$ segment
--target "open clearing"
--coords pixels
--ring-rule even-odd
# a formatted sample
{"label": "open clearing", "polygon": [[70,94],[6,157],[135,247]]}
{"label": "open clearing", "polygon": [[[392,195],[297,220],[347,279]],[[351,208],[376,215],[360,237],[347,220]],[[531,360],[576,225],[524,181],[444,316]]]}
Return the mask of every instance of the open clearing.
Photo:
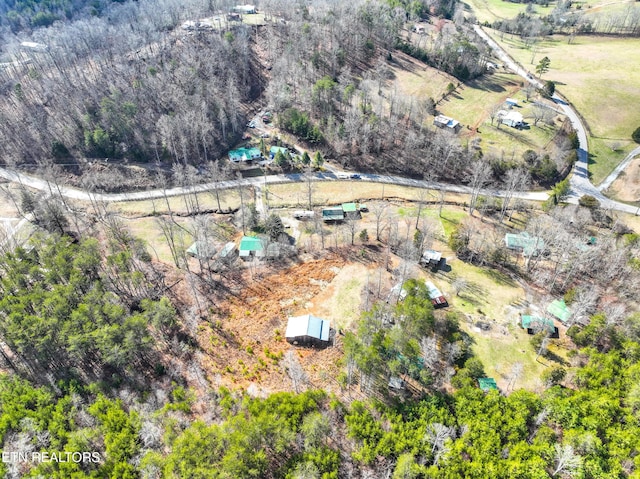
{"label": "open clearing", "polygon": [[[463,141],[479,140],[479,146],[485,154],[495,157],[520,161],[524,152],[531,149],[539,153],[546,149],[564,119],[564,115],[557,115],[553,125],[548,125],[541,121],[534,126],[532,110],[534,101],[547,103],[536,94],[532,95],[528,102],[522,90],[522,78],[514,74],[503,72],[495,72],[461,85],[437,105],[438,112],[457,120],[465,126],[459,134]],[[512,109],[522,114],[530,128],[520,130],[503,125],[498,126],[497,121],[491,124],[490,110],[495,107],[508,111],[504,101],[508,98],[516,99],[520,103]]]}
{"label": "open clearing", "polygon": [[[170,249],[159,225],[157,217],[145,217],[147,218],[127,219],[123,220],[125,225],[134,236],[143,240],[148,246],[149,252],[155,260],[168,264],[173,264],[173,260]],[[175,241],[178,249],[185,250],[192,244],[193,240],[192,236],[188,233],[189,225],[189,220],[185,218],[175,217],[175,221],[184,228],[182,229],[177,229]]]}
{"label": "open clearing", "polygon": [[585,119],[591,133],[590,144],[592,163],[589,168],[594,184],[601,182],[632,148],[631,134],[640,124],[640,109],[628,107],[640,102],[640,62],[634,61],[640,48],[640,39],[593,36],[576,36],[570,45],[566,36],[553,36],[537,43],[535,53],[526,47],[519,37],[499,33],[490,29],[485,30],[519,62],[533,72],[538,61],[546,55],[551,61],[550,70],[542,79],[555,81],[558,89],[576,108]]}
{"label": "open clearing", "polygon": [[[387,200],[392,199],[417,200],[423,189],[410,187],[352,180],[353,181],[337,181],[313,183],[312,204],[318,206],[333,205],[353,201],[360,202],[381,199]],[[308,192],[307,185],[303,183],[291,183],[289,184],[277,184],[268,186],[268,203],[271,208],[281,207],[304,208],[308,207]],[[464,203],[467,199],[467,195],[452,193],[445,193],[445,203]],[[439,202],[439,192],[427,190],[426,201]]]}
{"label": "open clearing", "polygon": [[[497,20],[514,19],[519,13],[526,13],[528,3],[518,3],[502,0],[467,0],[463,3],[467,16],[472,15],[481,23],[487,22],[491,23]],[[572,2],[571,6],[573,11],[578,11],[586,17],[599,14],[605,13],[609,14],[623,11],[630,5],[634,5],[633,0],[609,1],[611,0],[598,0],[596,1]],[[552,13],[558,2],[552,1],[546,6],[535,4],[531,4],[533,8],[533,15],[544,17]]]}
{"label": "open clearing", "polygon": [[397,52],[393,54],[396,61],[391,66],[392,75],[394,79],[391,83],[391,90],[396,88],[399,93],[421,100],[431,97],[435,100],[439,99],[446,90],[447,85],[452,82],[456,82],[455,78],[443,72],[429,66],[407,55]]}
{"label": "open clearing", "polygon": [[[186,215],[189,210],[188,204],[197,202],[201,211],[213,211],[217,210],[217,202],[214,191],[204,193],[199,193],[192,195],[183,195],[151,200],[116,202],[110,205],[111,209],[127,216],[132,217],[149,216],[152,214],[168,214],[170,209],[175,215]],[[225,190],[219,190],[220,204],[223,211],[234,210],[240,208],[240,199],[236,189],[229,189]],[[246,198],[253,198],[253,190],[245,192]],[[254,200],[248,199],[249,203]]]}
{"label": "open clearing", "polygon": [[[473,14],[477,19],[481,23],[514,18],[520,13],[524,13],[527,7],[526,3],[517,3],[501,0],[467,0],[463,3],[466,14]],[[549,14],[555,6],[553,1],[546,7],[539,5],[535,5],[535,11],[543,16]]]}

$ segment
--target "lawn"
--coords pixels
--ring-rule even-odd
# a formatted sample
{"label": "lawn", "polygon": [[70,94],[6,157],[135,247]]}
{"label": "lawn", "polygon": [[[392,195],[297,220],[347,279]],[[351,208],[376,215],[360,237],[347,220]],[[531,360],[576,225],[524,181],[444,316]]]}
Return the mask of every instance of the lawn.
{"label": "lawn", "polygon": [[[147,218],[125,219],[124,222],[129,231],[136,237],[144,240],[153,259],[168,264],[173,264],[173,260],[169,246],[157,222],[158,218],[148,217]],[[178,248],[185,250],[192,244],[192,236],[184,230],[180,229],[176,237],[176,244]],[[176,217],[176,221],[181,225],[188,229],[188,219]]]}
{"label": "lawn", "polygon": [[[313,190],[312,201],[315,206],[333,205],[353,201],[364,201],[396,198],[417,201],[422,190],[418,188],[362,181],[332,181],[330,182],[313,182]],[[270,208],[286,207],[303,208],[308,207],[307,183],[299,183],[268,185],[269,203]],[[463,202],[467,201],[466,195],[451,193],[445,193],[445,202]],[[427,201],[434,202],[439,201],[439,193],[426,194]]]}
{"label": "lawn", "polygon": [[[640,39],[593,36],[577,36],[570,45],[565,37],[555,36],[538,43],[535,53],[526,47],[518,37],[507,35],[501,40],[499,33],[486,29],[514,58],[527,68],[534,70],[537,63],[544,55],[551,59],[550,70],[542,79],[556,81],[558,92],[565,96],[583,116],[590,130],[590,148],[594,151],[590,168],[593,182],[597,185],[617,165],[632,148],[631,134],[640,124],[640,109],[631,107],[640,101],[640,62],[628,61],[637,56],[640,46]],[[611,150],[612,145],[620,146],[616,152]]]}
{"label": "lawn", "polygon": [[[109,208],[130,217],[143,216],[149,216],[153,214],[167,214],[170,208],[173,213],[179,215],[188,213],[187,201],[193,202],[193,197],[187,199],[186,195],[174,196],[167,199],[162,198],[153,200],[131,201],[112,203]],[[220,190],[220,202],[223,210],[233,210],[240,207],[240,199],[236,189],[229,190]],[[217,209],[217,203],[214,192],[197,193],[197,200],[200,210],[205,211],[212,211]],[[253,192],[247,192],[247,198],[253,198]],[[251,202],[254,200],[250,199],[247,201]]]}
{"label": "lawn", "polygon": [[[468,125],[467,130],[463,129],[460,135],[463,139],[479,138],[479,145],[483,152],[499,158],[521,159],[523,153],[527,150],[543,151],[555,134],[557,128],[540,123],[534,127],[531,113],[535,97],[531,97],[527,103],[526,96],[521,90],[522,80],[519,76],[500,72],[464,84],[438,105],[438,111],[459,121],[464,125]],[[492,107],[497,106],[506,110],[504,102],[508,98],[515,98],[520,104],[513,109],[522,114],[530,125],[530,129],[518,130],[504,125],[498,128],[497,122],[491,123],[489,112]],[[561,114],[558,118],[564,118]]]}
{"label": "lawn", "polygon": [[308,306],[315,314],[332,321],[335,329],[352,330],[353,324],[361,317],[362,297],[363,290],[370,276],[374,278],[374,272],[368,270],[366,265],[355,263],[345,265],[328,285],[321,291],[319,295],[313,298]]}
{"label": "lawn", "polygon": [[505,73],[495,73],[463,84],[437,106],[438,112],[450,117],[454,118],[463,124],[472,127],[478,127],[488,116],[488,110],[490,106],[503,104],[506,98],[514,96],[520,90],[521,80],[517,75]]}
{"label": "lawn", "polygon": [[[539,390],[541,386],[540,376],[550,362],[543,357],[536,361],[536,352],[530,342],[530,336],[523,330],[517,326],[510,326],[499,331],[494,326],[490,332],[480,332],[470,324],[464,324],[463,329],[472,336],[473,340],[472,350],[475,356],[482,361],[487,377],[493,377],[497,382],[500,388],[505,391],[509,385],[509,391],[520,389]],[[522,372],[514,382],[510,383],[514,367],[519,363],[522,367]]]}
{"label": "lawn", "polygon": [[[527,4],[523,3],[514,3],[502,0],[468,0],[463,3],[466,12],[474,15],[480,23],[488,22],[492,22],[496,20],[508,19],[516,17],[520,12],[525,12]],[[553,2],[547,7],[543,7],[539,5],[535,5],[535,11],[542,16],[547,15],[552,11],[555,6],[555,2]]]}
{"label": "lawn", "polygon": [[435,100],[441,97],[446,90],[447,85],[452,82],[456,82],[455,78],[434,68],[432,68],[410,57],[403,55],[398,62],[391,65],[391,70],[395,78],[391,84],[401,94],[422,99],[431,97]]}

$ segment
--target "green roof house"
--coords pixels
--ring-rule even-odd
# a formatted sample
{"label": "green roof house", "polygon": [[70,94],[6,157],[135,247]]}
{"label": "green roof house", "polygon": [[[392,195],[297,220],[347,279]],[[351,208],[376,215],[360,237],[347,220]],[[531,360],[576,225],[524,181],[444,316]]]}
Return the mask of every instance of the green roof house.
{"label": "green roof house", "polygon": [[524,256],[536,256],[542,252],[545,248],[544,240],[538,237],[531,236],[526,231],[518,234],[510,234],[512,233],[505,234],[505,244],[508,249],[523,253]]}
{"label": "green roof house", "polygon": [[567,323],[571,315],[571,311],[567,306],[564,300],[556,300],[549,304],[547,311],[548,313],[555,317],[563,323]]}
{"label": "green roof house", "polygon": [[253,148],[239,148],[234,150],[230,150],[228,154],[230,161],[236,163],[245,162],[249,162],[260,159],[262,155],[259,148],[251,147]]}
{"label": "green roof house", "polygon": [[478,378],[478,384],[480,388],[481,389],[486,392],[493,389],[493,390],[497,390],[498,389],[496,381],[492,378],[484,377],[486,378]]}
{"label": "green roof house", "polygon": [[532,332],[536,332],[546,330],[551,333],[555,333],[555,326],[553,320],[544,317],[525,315],[521,315],[521,325],[523,329],[531,330]]}
{"label": "green roof house", "polygon": [[244,236],[240,242],[239,251],[239,256],[244,260],[250,260],[254,257],[263,257],[265,253],[265,239],[258,237]]}

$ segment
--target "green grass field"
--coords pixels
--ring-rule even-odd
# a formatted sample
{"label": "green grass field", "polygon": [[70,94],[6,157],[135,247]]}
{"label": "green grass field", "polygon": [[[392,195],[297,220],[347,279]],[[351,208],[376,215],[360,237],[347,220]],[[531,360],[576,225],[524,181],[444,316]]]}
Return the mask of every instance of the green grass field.
{"label": "green grass field", "polygon": [[[171,251],[156,218],[151,217],[141,218],[125,220],[125,224],[134,236],[141,239],[146,243],[148,251],[151,255],[153,259],[169,264],[173,263]],[[189,219],[176,217],[176,221],[186,229],[177,229],[176,240],[177,249],[185,250],[192,244],[193,240],[190,234],[186,231],[189,227]]]}
{"label": "green grass field", "polygon": [[440,113],[452,117],[464,124],[473,127],[479,126],[488,115],[488,110],[491,106],[504,103],[505,99],[513,96],[520,90],[521,80],[518,76],[506,73],[496,73],[492,75],[486,75],[479,79],[471,81],[457,89],[454,93],[438,104],[437,108]]}
{"label": "green grass field", "polygon": [[[536,127],[530,118],[534,97],[530,97],[530,102],[526,102],[526,95],[521,91],[522,79],[518,76],[512,74],[500,72],[492,75],[487,75],[464,85],[452,95],[438,105],[439,112],[451,117],[470,127],[473,131],[463,129],[460,134],[463,140],[480,139],[480,147],[486,155],[488,153],[496,157],[520,160],[524,151],[531,149],[539,152],[544,150],[555,133],[557,127],[551,127],[540,122]],[[522,114],[530,125],[530,129],[524,130],[519,130],[505,126],[498,127],[496,121],[492,126],[489,111],[493,106],[504,107],[504,103],[507,98],[515,98],[521,103],[515,110]]]}
{"label": "green grass field", "polygon": [[[565,37],[555,36],[539,43],[535,53],[526,47],[518,37],[507,35],[501,40],[499,33],[486,29],[514,58],[527,68],[534,70],[538,61],[546,55],[551,60],[550,71],[543,76],[543,80],[552,80],[556,82],[557,90],[571,102],[585,119],[591,133],[590,148],[593,154],[590,168],[593,183],[597,184],[617,165],[632,148],[631,134],[640,124],[640,109],[634,107],[640,100],[640,63],[628,60],[635,58],[640,50],[640,39],[588,36],[577,36],[570,45]],[[610,149],[612,144],[620,144],[620,148],[615,152]]]}
{"label": "green grass field", "polygon": [[[524,13],[527,7],[527,3],[514,3],[504,0],[466,0],[463,4],[467,16],[473,15],[481,23],[487,22],[491,23],[497,20],[510,19],[515,17],[520,13]],[[572,10],[580,12],[587,18],[602,14],[613,14],[621,12],[628,8],[629,5],[634,5],[634,0],[620,1],[596,0],[598,1],[584,1],[572,2]],[[553,1],[547,6],[537,5],[533,5],[533,14],[542,17],[549,15],[555,7],[558,2]]]}
{"label": "green grass field", "polygon": [[452,77],[434,68],[429,67],[415,60],[407,58],[407,60],[391,66],[391,70],[395,78],[391,85],[396,88],[401,94],[422,99],[430,97],[437,100],[446,90],[448,84],[456,80]]}
{"label": "green grass field", "polygon": [[[489,22],[516,17],[520,12],[525,12],[527,4],[523,3],[514,3],[503,0],[467,0],[463,3],[466,14],[472,14],[477,18],[480,23]],[[535,11],[542,16],[548,15],[554,8],[556,2],[551,2],[547,8],[539,5],[535,5]]]}

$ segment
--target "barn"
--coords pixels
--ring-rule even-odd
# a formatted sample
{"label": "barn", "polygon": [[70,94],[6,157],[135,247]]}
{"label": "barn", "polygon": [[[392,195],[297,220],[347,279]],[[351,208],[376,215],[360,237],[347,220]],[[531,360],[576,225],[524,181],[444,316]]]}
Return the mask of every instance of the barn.
{"label": "barn", "polygon": [[287,341],[292,344],[297,345],[306,345],[322,347],[328,346],[330,342],[330,322],[307,313],[307,315],[293,317],[289,317],[285,335]]}

